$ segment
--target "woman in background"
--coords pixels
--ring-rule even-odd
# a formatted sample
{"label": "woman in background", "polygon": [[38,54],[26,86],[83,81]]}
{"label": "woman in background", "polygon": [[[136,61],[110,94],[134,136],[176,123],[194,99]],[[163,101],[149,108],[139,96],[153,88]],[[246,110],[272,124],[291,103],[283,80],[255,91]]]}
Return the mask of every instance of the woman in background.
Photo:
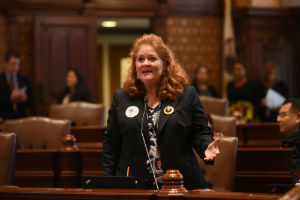
{"label": "woman in background", "polygon": [[279,79],[279,69],[277,65],[271,62],[267,62],[264,67],[262,75],[262,79],[259,86],[259,94],[260,100],[259,113],[260,121],[263,122],[276,122],[279,108],[268,108],[267,106],[266,97],[268,89],[270,88],[274,90],[287,99],[288,97],[288,93],[286,85]]}
{"label": "woman in background", "polygon": [[213,86],[209,84],[209,78],[210,72],[208,67],[206,66],[200,65],[196,68],[195,73],[196,76],[193,82],[193,84],[196,89],[196,90],[200,96],[206,96],[215,97],[215,98],[219,97],[217,90]]}
{"label": "woman in background", "polygon": [[81,73],[76,69],[70,69],[67,74],[66,81],[66,86],[62,93],[61,94],[58,99],[58,103],[62,103],[63,104],[68,103],[74,101],[82,101],[91,102],[91,97],[90,93],[85,85],[84,79]]}

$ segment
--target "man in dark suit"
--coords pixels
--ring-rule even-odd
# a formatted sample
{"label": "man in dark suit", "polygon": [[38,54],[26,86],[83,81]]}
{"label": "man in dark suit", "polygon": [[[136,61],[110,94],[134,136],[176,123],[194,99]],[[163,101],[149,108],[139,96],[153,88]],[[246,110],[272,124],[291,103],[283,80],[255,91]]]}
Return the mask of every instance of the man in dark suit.
{"label": "man in dark suit", "polygon": [[299,183],[299,175],[296,175],[299,173],[300,167],[300,153],[299,148],[300,138],[299,134],[300,114],[300,103],[299,99],[287,99],[282,105],[279,111],[279,114],[277,120],[279,122],[280,128],[280,132],[286,135],[286,138],[283,140],[282,145],[284,147],[293,147],[294,149],[293,153],[290,157],[290,161],[289,166],[292,178],[293,184]]}
{"label": "man in dark suit", "polygon": [[14,52],[8,52],[5,57],[5,61],[4,66],[5,71],[0,75],[0,116],[4,119],[12,119],[21,118],[26,116],[26,108],[32,105],[32,95],[31,84],[28,78],[22,76],[18,73],[20,66],[20,57],[18,53]]}

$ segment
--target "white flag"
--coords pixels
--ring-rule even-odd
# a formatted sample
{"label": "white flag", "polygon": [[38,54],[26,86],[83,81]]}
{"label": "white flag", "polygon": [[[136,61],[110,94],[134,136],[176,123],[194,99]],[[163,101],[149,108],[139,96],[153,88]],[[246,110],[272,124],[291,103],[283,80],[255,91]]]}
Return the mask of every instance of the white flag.
{"label": "white flag", "polygon": [[233,25],[231,10],[231,0],[224,0],[224,16],[223,35],[223,55],[226,57],[231,57],[235,58],[236,56],[235,41]]}
{"label": "white flag", "polygon": [[227,86],[229,82],[233,79],[232,75],[229,72],[230,68],[233,63],[233,62],[236,57],[235,41],[233,25],[232,17],[231,12],[231,0],[224,0],[224,13],[223,34],[223,65],[224,69],[223,80],[223,97],[227,98]]}

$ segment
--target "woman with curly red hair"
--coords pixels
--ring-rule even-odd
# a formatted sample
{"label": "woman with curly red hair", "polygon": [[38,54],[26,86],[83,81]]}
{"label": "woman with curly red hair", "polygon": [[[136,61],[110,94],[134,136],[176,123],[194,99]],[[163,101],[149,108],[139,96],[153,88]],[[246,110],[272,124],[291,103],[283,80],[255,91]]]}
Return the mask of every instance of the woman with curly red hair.
{"label": "woman with curly red hair", "polygon": [[[110,110],[106,131],[104,135],[103,148],[103,157],[102,168],[104,176],[134,176],[141,187],[149,189],[158,188],[161,182],[161,178],[164,172],[169,169],[177,169],[184,175],[184,184],[187,189],[206,188],[206,183],[202,171],[193,152],[193,147],[206,162],[211,163],[219,153],[217,145],[219,140],[213,140],[213,135],[208,123],[197,93],[193,87],[188,85],[188,79],[186,74],[182,67],[176,62],[172,52],[163,41],[160,37],[153,34],[146,34],[136,40],[130,53],[131,61],[131,65],[126,79],[124,83],[124,88],[116,90]],[[154,167],[159,160],[161,164],[161,168]]]}

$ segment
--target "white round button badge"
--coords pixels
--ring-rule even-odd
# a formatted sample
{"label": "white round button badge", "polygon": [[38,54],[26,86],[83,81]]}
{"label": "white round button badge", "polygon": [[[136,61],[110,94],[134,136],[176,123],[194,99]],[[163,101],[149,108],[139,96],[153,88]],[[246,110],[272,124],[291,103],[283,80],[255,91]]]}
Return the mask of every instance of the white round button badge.
{"label": "white round button badge", "polygon": [[139,112],[139,108],[135,106],[131,106],[127,108],[125,113],[127,117],[131,118],[136,116]]}

